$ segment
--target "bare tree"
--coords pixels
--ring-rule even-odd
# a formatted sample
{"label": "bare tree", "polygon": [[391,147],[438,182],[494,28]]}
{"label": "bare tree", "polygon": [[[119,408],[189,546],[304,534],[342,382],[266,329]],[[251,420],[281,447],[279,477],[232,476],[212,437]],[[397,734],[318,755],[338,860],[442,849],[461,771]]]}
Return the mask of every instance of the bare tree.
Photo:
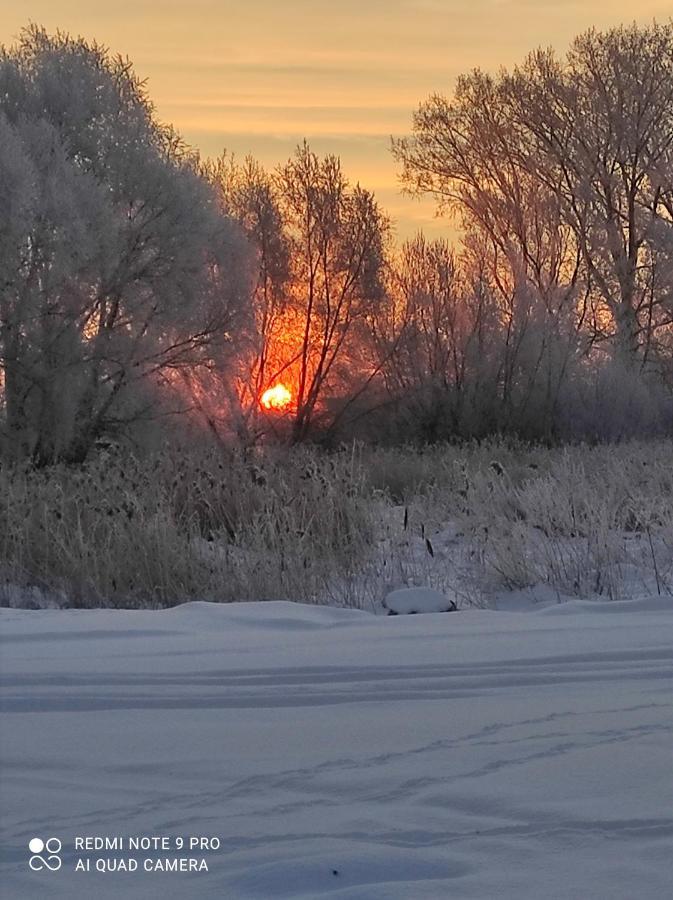
{"label": "bare tree", "polygon": [[[382,374],[388,393],[402,402],[422,425],[426,438],[438,437],[448,408],[459,398],[466,374],[466,347],[469,342],[467,305],[464,301],[462,279],[452,250],[445,240],[427,241],[421,233],[405,243],[391,266],[386,301],[371,312],[370,325],[378,356],[382,363]],[[453,418],[459,417],[459,412],[454,409]]]}
{"label": "bare tree", "polygon": [[254,336],[249,352],[242,354],[242,372],[237,381],[238,394],[246,431],[257,431],[260,396],[281,376],[285,360],[278,353],[283,334],[284,318],[288,311],[288,285],[290,277],[290,247],[273,177],[253,157],[248,157],[240,164],[233,158],[224,154],[220,159],[207,167],[208,175],[220,189],[224,210],[239,223],[253,248],[255,259],[255,271],[253,291],[253,307],[255,323]]}
{"label": "bare tree", "polygon": [[293,158],[277,172],[277,189],[290,243],[292,264],[291,303],[293,314],[292,328],[296,344],[296,397],[293,409],[292,440],[303,441],[309,433],[331,377],[336,373],[338,361],[344,357],[356,327],[382,295],[383,287],[381,278],[385,236],[388,226],[372,194],[357,185],[352,189],[342,173],[339,159],[331,155],[321,159],[305,144],[298,148]]}

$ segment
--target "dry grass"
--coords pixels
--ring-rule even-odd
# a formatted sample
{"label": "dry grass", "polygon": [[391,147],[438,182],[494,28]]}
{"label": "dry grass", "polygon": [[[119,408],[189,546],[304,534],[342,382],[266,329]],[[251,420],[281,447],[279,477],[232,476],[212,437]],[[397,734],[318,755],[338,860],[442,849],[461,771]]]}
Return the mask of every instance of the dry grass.
{"label": "dry grass", "polygon": [[77,606],[168,606],[194,598],[219,601],[291,597],[310,601],[335,566],[352,567],[364,555],[372,537],[362,475],[353,469],[352,456],[321,457],[305,452],[271,454],[256,462],[237,452],[195,451],[177,456],[164,452],[143,460],[107,453],[80,469],[57,467],[46,470],[3,468],[0,473],[3,502],[0,511],[0,561],[6,597],[17,588],[35,588],[54,602]]}
{"label": "dry grass", "polygon": [[496,591],[545,585],[563,596],[623,598],[638,593],[672,593],[673,587],[673,447],[670,442],[591,447],[581,446],[549,451],[502,446],[489,446],[491,460],[487,463],[483,452],[468,454],[453,461],[454,479],[430,494],[426,506],[428,518],[455,521],[461,529],[473,563],[466,578],[483,597]]}
{"label": "dry grass", "polygon": [[167,606],[193,599],[221,601],[283,598],[363,607],[376,606],[388,590],[407,584],[426,584],[454,594],[464,604],[487,604],[498,591],[546,585],[563,596],[618,598],[644,592],[673,593],[673,444],[657,443],[547,450],[509,443],[437,447],[426,450],[358,448],[327,455],[305,449],[267,451],[256,455],[210,449],[158,453],[142,459],[107,451],[83,468],[0,468],[0,549],[1,601],[78,606]]}

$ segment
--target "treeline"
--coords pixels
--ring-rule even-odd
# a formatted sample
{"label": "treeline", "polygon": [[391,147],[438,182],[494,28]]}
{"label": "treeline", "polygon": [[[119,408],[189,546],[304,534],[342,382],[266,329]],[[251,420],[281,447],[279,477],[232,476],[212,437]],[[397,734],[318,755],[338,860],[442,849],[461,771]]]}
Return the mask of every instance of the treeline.
{"label": "treeline", "polygon": [[[414,113],[412,135],[392,144],[407,190],[432,195],[460,227],[456,244],[417,237],[396,248],[390,222],[370,192],[347,181],[337,157],[320,158],[304,143],[288,162],[269,172],[252,159],[204,161],[161,123],[129,62],[85,41],[31,27],[15,46],[0,50],[0,345],[3,455],[37,462],[82,461],[102,439],[141,438],[148,428],[207,427],[221,440],[337,441],[354,435],[374,440],[420,442],[511,433],[530,440],[603,439],[673,431],[673,25],[653,25],[582,34],[562,58],[540,49],[512,71],[493,76],[476,71],[459,78],[453,97],[433,96]],[[282,404],[262,403],[267,390],[282,384],[290,398]]]}

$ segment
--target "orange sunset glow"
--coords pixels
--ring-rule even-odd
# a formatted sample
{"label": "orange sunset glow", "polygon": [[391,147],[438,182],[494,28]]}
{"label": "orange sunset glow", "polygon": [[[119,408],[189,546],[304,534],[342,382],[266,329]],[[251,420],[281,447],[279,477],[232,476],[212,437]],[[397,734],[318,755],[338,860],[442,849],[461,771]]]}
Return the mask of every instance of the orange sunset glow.
{"label": "orange sunset glow", "polygon": [[491,70],[518,62],[533,46],[550,44],[562,50],[576,33],[592,25],[600,28],[635,19],[642,23],[671,16],[671,0],[594,0],[533,3],[529,0],[374,0],[367,3],[346,0],[335,5],[306,0],[234,2],[227,0],[119,0],[115,3],[92,3],[88,0],[34,0],[30,4],[0,3],[0,42],[9,44],[30,21],[96,40],[129,57],[148,88],[161,119],[172,124],[206,156],[218,156],[225,147],[239,156],[251,153],[268,167],[287,160],[297,142],[306,137],[318,153],[338,153],[349,176],[373,191],[396,222],[399,236],[406,237],[422,226],[428,233],[446,233],[446,224],[435,219],[433,202],[413,200],[400,194],[397,169],[389,151],[390,135],[400,136],[409,130],[413,108],[432,91],[450,92],[459,73],[478,67]]}

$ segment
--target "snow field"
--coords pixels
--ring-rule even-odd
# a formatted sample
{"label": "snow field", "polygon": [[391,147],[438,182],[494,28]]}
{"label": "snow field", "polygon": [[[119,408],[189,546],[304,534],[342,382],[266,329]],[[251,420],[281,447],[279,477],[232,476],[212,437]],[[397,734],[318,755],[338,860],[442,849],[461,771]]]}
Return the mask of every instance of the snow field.
{"label": "snow field", "polygon": [[[671,610],[665,601],[626,603],[571,603],[522,612],[479,611],[394,617],[285,603],[214,605],[198,602],[164,611],[0,611],[2,630],[2,885],[10,898],[291,898],[453,898],[657,900],[671,895]],[[74,872],[76,836],[207,835],[221,840],[219,851],[190,854],[207,858],[208,872]],[[29,871],[27,842],[37,834],[63,841],[63,866],[57,873]]]}

